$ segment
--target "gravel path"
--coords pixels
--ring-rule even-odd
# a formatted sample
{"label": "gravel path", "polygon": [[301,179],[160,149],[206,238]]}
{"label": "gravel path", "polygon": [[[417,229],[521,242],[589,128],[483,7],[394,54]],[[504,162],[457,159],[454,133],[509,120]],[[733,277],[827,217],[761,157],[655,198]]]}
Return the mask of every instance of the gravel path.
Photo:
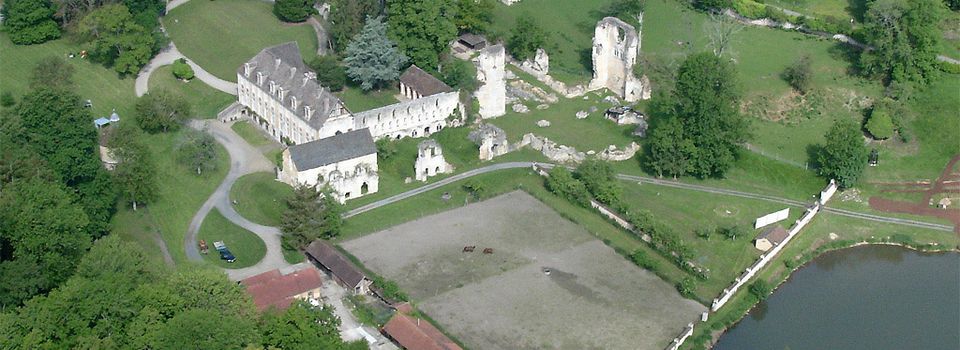
{"label": "gravel path", "polygon": [[180,58],[184,58],[194,71],[196,78],[213,88],[232,95],[237,95],[237,84],[220,79],[206,71],[201,67],[179,52],[175,44],[172,41],[168,46],[159,52],[147,65],[142,68],[135,81],[135,94],[139,97],[147,93],[149,86],[149,79],[151,74],[158,68],[163,66],[172,64]]}

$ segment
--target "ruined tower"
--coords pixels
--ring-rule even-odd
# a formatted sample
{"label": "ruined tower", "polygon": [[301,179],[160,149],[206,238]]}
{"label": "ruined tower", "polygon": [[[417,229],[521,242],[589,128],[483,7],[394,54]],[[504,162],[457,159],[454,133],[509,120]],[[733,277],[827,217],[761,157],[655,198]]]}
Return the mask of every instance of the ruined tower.
{"label": "ruined tower", "polygon": [[498,117],[505,114],[506,93],[505,80],[505,51],[502,45],[498,44],[482,49],[476,60],[478,68],[477,71],[477,79],[481,84],[475,94],[478,100],[480,106],[479,111],[481,118],[485,119]]}
{"label": "ruined tower", "polygon": [[[633,67],[640,49],[640,37],[636,29],[632,26],[615,17],[606,17],[597,23],[593,43],[592,59],[594,74],[589,86],[591,90],[603,88],[607,88],[625,100],[631,102],[650,98],[650,86],[644,77],[639,79],[633,75]],[[638,19],[642,21],[642,16]]]}

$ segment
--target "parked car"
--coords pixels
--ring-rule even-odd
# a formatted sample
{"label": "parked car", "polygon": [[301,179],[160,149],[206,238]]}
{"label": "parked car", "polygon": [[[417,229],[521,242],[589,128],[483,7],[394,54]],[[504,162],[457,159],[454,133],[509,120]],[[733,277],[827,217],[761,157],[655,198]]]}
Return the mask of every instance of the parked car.
{"label": "parked car", "polygon": [[229,250],[223,241],[217,241],[213,243],[215,248],[218,251],[221,259],[231,263],[235,262],[236,258]]}

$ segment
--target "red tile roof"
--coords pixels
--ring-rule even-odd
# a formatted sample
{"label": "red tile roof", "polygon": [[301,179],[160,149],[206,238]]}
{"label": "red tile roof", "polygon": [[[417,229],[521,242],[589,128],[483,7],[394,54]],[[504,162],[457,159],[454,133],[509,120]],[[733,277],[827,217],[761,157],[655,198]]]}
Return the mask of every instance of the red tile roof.
{"label": "red tile roof", "polygon": [[462,348],[445,336],[429,322],[399,313],[396,313],[391,320],[384,326],[383,331],[405,349],[412,350],[462,350]]}
{"label": "red tile roof", "polygon": [[287,308],[295,301],[294,296],[321,287],[321,276],[317,268],[309,267],[286,275],[281,275],[278,270],[273,270],[242,280],[241,283],[246,287],[246,291],[251,295],[258,310],[262,311],[273,306],[281,311]]}

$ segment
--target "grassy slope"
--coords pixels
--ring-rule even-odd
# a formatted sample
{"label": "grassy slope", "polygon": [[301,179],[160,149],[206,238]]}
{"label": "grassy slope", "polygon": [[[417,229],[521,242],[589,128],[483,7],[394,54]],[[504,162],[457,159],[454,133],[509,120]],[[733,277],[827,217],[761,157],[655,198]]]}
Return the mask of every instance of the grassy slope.
{"label": "grassy slope", "polygon": [[230,191],[230,198],[235,202],[234,207],[240,215],[249,220],[256,223],[269,226],[279,226],[283,205],[283,201],[294,192],[289,185],[275,180],[273,173],[254,173],[243,176],[236,181]]}
{"label": "grassy slope", "polygon": [[262,131],[258,130],[257,127],[248,122],[241,121],[233,124],[231,128],[249,144],[254,147],[259,147],[268,145],[272,143],[272,141],[262,134]]}
{"label": "grassy slope", "polygon": [[224,148],[218,144],[217,169],[198,176],[192,171],[178,164],[174,158],[176,141],[180,133],[145,135],[145,142],[149,148],[157,167],[158,199],[143,210],[135,212],[127,208],[121,209],[114,218],[112,224],[112,233],[144,245],[146,251],[156,251],[157,247],[152,247],[145,242],[152,242],[154,232],[159,232],[166,244],[175,262],[180,263],[187,262],[183,247],[183,237],[196,211],[222,181],[229,169],[229,158]]}
{"label": "grassy slope", "polygon": [[[206,241],[210,252],[204,256],[204,260],[219,267],[236,269],[254,265],[266,255],[266,244],[256,235],[230,222],[217,210],[212,210],[205,218],[198,234],[198,239]],[[237,259],[233,264],[220,259],[213,245],[214,241],[223,241]]]}
{"label": "grassy slope", "polygon": [[234,96],[212,88],[195,78],[190,81],[185,83],[175,78],[172,73],[172,65],[158,68],[152,74],[149,81],[149,87],[151,91],[159,89],[166,89],[182,96],[191,103],[196,118],[205,119],[215,118],[221,110],[238,99]]}
{"label": "grassy slope", "polygon": [[294,25],[281,23],[272,13],[272,5],[266,2],[251,0],[191,1],[176,8],[162,20],[168,33],[181,52],[209,72],[222,79],[236,82],[236,69],[264,48],[290,41],[298,41],[302,56],[308,58],[316,55],[317,44],[314,30],[307,24]]}
{"label": "grassy slope", "polygon": [[349,110],[355,113],[389,105],[399,102],[394,98],[394,94],[398,94],[398,90],[392,86],[386,87],[380,90],[373,90],[365,92],[358,87],[345,86],[344,89],[336,94],[343,102]]}
{"label": "grassy slope", "polygon": [[36,45],[21,46],[12,44],[7,37],[6,33],[0,32],[0,82],[0,92],[10,91],[19,100],[27,91],[32,70],[38,61],[51,56],[64,58],[75,69],[74,82],[76,86],[74,90],[84,99],[90,99],[93,104],[93,116],[108,116],[113,108],[123,117],[132,115],[134,98],[134,81],[132,77],[121,78],[114,70],[78,57],[71,59],[66,56],[70,53],[77,53],[81,50],[79,45],[74,44],[66,39],[62,39]]}

